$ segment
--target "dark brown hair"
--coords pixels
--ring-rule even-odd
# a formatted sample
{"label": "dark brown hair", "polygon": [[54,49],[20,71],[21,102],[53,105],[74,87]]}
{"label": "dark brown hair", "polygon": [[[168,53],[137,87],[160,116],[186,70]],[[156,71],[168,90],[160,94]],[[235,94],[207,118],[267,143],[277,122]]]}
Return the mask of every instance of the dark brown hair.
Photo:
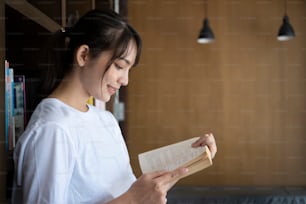
{"label": "dark brown hair", "polygon": [[62,29],[54,33],[50,42],[51,48],[48,53],[48,62],[42,71],[44,75],[42,86],[42,97],[49,95],[58,85],[65,75],[71,72],[75,53],[78,48],[82,45],[88,45],[90,57],[93,59],[97,58],[103,51],[112,51],[113,55],[107,65],[106,69],[118,58],[123,57],[127,53],[129,44],[132,39],[136,43],[137,53],[133,67],[137,65],[140,57],[142,44],[141,39],[133,27],[128,24],[121,16],[110,10],[92,10],[87,13],[78,20],[75,25],[70,28]]}

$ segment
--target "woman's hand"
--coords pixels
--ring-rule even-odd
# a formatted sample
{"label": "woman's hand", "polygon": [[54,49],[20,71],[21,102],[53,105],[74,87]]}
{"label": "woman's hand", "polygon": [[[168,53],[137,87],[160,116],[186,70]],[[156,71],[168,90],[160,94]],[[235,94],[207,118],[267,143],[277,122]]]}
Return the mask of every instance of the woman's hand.
{"label": "woman's hand", "polygon": [[217,148],[216,144],[215,139],[212,133],[208,133],[210,134],[206,134],[198,139],[197,141],[192,144],[192,147],[196,147],[203,146],[207,145],[211,152],[212,159],[213,157],[214,159],[216,152],[217,154]]}
{"label": "woman's hand", "polygon": [[162,171],[151,173],[144,174],[138,178],[136,182],[135,181],[127,192],[130,201],[133,201],[130,203],[144,204],[142,203],[151,204],[166,204],[167,200],[166,197],[167,193],[170,189],[182,176],[188,172],[189,169],[183,168],[172,171]]}
{"label": "woman's hand", "polygon": [[[166,204],[167,202],[166,196],[168,191],[173,187],[178,180],[183,177],[188,172],[188,168],[181,168],[171,171],[162,171],[144,174],[137,179],[132,185],[128,191],[122,195],[111,201],[107,204],[119,204],[123,203],[130,204]],[[212,158],[214,158],[217,151],[217,147],[216,144],[215,139],[212,133],[208,133],[201,137],[195,142],[192,145],[192,147],[197,147],[207,145],[211,152]]]}

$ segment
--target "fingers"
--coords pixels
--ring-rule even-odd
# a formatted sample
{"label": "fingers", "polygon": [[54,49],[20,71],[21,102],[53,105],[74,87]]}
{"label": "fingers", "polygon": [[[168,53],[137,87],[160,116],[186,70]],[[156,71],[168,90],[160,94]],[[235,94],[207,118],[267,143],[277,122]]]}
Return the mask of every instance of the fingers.
{"label": "fingers", "polygon": [[171,179],[173,181],[177,181],[182,177],[188,173],[189,169],[187,168],[179,168],[170,172],[171,176],[170,180]]}
{"label": "fingers", "polygon": [[132,185],[128,191],[128,196],[132,204],[133,203],[137,203],[158,204],[166,204],[167,200],[166,199],[168,189],[169,189],[168,184],[163,183],[163,180],[158,180],[161,178],[167,177],[168,173],[170,172],[161,171],[157,172],[156,172],[144,174],[137,179]]}
{"label": "fingers", "polygon": [[168,184],[169,184],[169,189],[174,186],[177,182],[187,174],[189,170],[188,168],[181,168],[174,170],[171,172],[170,171],[171,175],[171,177]]}
{"label": "fingers", "polygon": [[206,134],[198,139],[197,141],[192,144],[192,147],[198,147],[202,146],[207,145],[211,152],[212,158],[214,158],[217,151],[217,147],[216,144],[215,139],[212,133],[208,133],[210,134]]}
{"label": "fingers", "polygon": [[183,176],[188,172],[188,168],[178,168],[178,169],[171,171],[158,171],[150,173],[148,173],[145,175],[149,178],[153,178],[151,179],[162,177],[168,178],[167,177],[172,180],[178,178],[182,177]]}
{"label": "fingers", "polygon": [[180,178],[181,178],[188,173],[188,168],[179,168],[173,171],[165,172],[158,177],[155,177],[156,181],[164,186],[167,192]]}
{"label": "fingers", "polygon": [[144,176],[148,179],[154,179],[159,177],[167,173],[169,171],[160,170],[162,171],[157,171],[144,174],[142,175]]}

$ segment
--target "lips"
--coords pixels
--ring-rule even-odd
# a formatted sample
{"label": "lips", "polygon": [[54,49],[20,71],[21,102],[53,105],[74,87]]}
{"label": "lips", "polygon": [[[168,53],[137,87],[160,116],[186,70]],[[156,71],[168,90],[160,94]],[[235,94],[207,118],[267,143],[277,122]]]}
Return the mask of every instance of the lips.
{"label": "lips", "polygon": [[110,94],[111,95],[115,94],[118,89],[112,86],[108,85],[108,91]]}

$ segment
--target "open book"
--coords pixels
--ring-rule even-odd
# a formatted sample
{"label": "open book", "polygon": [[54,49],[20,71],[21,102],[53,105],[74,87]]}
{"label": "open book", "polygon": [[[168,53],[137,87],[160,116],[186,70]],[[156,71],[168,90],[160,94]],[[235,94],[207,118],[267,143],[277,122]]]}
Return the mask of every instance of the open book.
{"label": "open book", "polygon": [[199,137],[195,137],[193,138],[176,143],[158,148],[153,150],[142,153],[138,155],[140,167],[141,167],[142,173],[147,173],[155,171],[164,170],[171,171],[181,167],[185,167],[189,169],[188,173],[181,177],[182,178],[190,175],[206,168],[212,165],[212,160],[210,151],[207,146],[202,146],[196,148],[192,147],[192,143],[199,139]]}

